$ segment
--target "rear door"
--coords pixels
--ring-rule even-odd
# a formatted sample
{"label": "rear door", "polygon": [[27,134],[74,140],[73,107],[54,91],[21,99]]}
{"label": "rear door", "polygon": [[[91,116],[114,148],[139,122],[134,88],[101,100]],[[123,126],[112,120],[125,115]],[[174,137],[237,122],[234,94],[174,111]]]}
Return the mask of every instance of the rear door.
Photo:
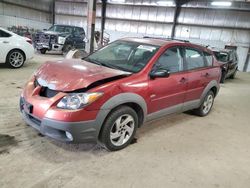
{"label": "rear door", "polygon": [[183,71],[183,60],[181,52],[180,47],[171,47],[166,50],[159,58],[155,64],[152,70],[158,69],[162,69],[169,70],[171,76],[164,78],[160,78],[150,79],[149,82],[150,101],[149,108],[149,113],[161,111],[165,114],[181,111],[187,87],[187,75]]}
{"label": "rear door", "polygon": [[[186,71],[187,69],[187,75],[188,83],[186,95],[185,100],[184,109],[188,109],[190,105],[194,105],[197,104],[205,88],[211,80],[210,70],[212,66],[211,65],[209,66],[206,59],[205,58],[202,51],[198,49],[189,47],[184,48],[184,66]],[[210,55],[211,57],[213,59],[212,55]],[[210,65],[211,63],[211,59],[210,60]]]}

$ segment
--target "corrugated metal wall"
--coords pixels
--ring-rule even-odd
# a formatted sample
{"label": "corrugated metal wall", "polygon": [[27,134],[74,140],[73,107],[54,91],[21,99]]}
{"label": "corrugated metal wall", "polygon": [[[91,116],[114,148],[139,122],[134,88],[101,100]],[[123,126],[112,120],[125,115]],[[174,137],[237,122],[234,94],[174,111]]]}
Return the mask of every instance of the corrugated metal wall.
{"label": "corrugated metal wall", "polygon": [[7,27],[16,26],[26,26],[30,28],[39,29],[48,28],[51,24],[51,2],[49,1],[31,0],[33,1],[27,0],[4,0],[0,1],[0,26],[7,28]]}
{"label": "corrugated metal wall", "polygon": [[[193,1],[182,7],[178,20],[175,37],[180,38],[184,38],[199,43],[209,44],[212,46],[223,48],[227,44],[237,45],[240,62],[239,69],[242,70],[245,62],[250,42],[250,3],[239,2],[226,9],[217,9],[211,6],[209,1]],[[174,14],[174,5],[162,7],[158,5],[156,0],[126,0],[126,4],[119,4],[110,2],[107,6],[106,21],[106,32],[111,33],[111,41],[126,36],[143,36],[147,35],[152,36],[161,36],[168,37],[171,35],[171,31]],[[57,23],[83,26],[86,30],[87,20],[87,2],[79,0],[56,0],[55,10],[56,14],[55,18]],[[98,3],[97,8],[96,30],[100,30],[101,3]],[[248,66],[248,71],[250,71],[250,66]]]}

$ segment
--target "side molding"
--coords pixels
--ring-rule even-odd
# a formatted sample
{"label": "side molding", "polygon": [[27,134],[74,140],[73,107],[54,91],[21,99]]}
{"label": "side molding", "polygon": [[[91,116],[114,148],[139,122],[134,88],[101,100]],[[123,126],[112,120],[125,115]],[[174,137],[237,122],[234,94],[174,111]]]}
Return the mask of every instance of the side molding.
{"label": "side molding", "polygon": [[216,87],[217,89],[217,94],[216,92],[215,96],[218,94],[220,87],[216,80],[212,80],[206,87],[203,92],[200,99],[200,105],[203,101],[203,100],[208,92],[210,90],[212,89],[210,88]]}
{"label": "side molding", "polygon": [[104,121],[111,110],[116,107],[122,104],[127,103],[135,103],[139,105],[142,109],[144,114],[144,121],[145,121],[147,114],[147,106],[145,100],[140,95],[133,93],[122,93],[112,97],[107,101],[103,104],[96,118],[96,123],[95,121],[96,127],[96,131],[97,129],[96,135],[97,139]]}
{"label": "side molding", "polygon": [[139,105],[142,108],[144,115],[145,118],[147,114],[147,106],[145,101],[144,98],[137,94],[133,93],[122,93],[117,95],[116,95],[105,102],[101,108],[101,110],[105,110],[109,109],[110,110],[122,104],[127,103],[135,103]]}

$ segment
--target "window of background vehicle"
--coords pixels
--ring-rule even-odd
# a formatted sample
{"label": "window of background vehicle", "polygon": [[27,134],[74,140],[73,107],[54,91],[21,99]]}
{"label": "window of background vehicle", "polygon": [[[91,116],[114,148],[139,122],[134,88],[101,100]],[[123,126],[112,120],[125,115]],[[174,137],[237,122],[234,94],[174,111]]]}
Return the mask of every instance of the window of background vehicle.
{"label": "window of background vehicle", "polygon": [[238,58],[236,50],[234,53],[234,61],[238,61]]}
{"label": "window of background vehicle", "polygon": [[75,27],[74,32],[75,35],[84,35],[85,37],[85,33],[83,29],[84,28],[81,28]]}
{"label": "window of background vehicle", "polygon": [[101,49],[97,51],[84,59],[87,61],[94,62],[98,62],[104,64],[115,67],[118,69],[127,71],[132,72],[138,72],[143,69],[159,48],[159,46],[156,46],[148,44],[143,44],[134,42],[126,41],[116,41]]}
{"label": "window of background vehicle", "polygon": [[207,66],[212,66],[213,64],[213,55],[210,54],[206,52],[204,52],[204,56],[206,60],[207,64]]}
{"label": "window of background vehicle", "polygon": [[229,58],[229,54],[225,52],[214,52],[215,55],[217,60],[223,62],[227,62]]}
{"label": "window of background vehicle", "polygon": [[162,69],[169,70],[171,74],[172,73],[178,72],[183,70],[182,61],[181,52],[180,54],[180,49],[178,47],[174,47],[174,48],[167,49],[160,57],[157,61],[154,67],[154,69]]}
{"label": "window of background vehicle", "polygon": [[0,30],[0,37],[5,38],[12,36],[8,33],[4,32],[5,31]]}
{"label": "window of background vehicle", "polygon": [[200,51],[193,49],[186,48],[185,51],[185,55],[187,67],[188,70],[204,67],[206,66],[204,60],[202,53]]}

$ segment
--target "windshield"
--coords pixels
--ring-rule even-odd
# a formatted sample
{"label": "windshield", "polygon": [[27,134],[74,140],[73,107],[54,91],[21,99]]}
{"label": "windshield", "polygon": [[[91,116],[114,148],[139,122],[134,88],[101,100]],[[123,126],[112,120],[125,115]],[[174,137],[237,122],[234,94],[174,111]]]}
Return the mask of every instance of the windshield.
{"label": "windshield", "polygon": [[47,30],[49,31],[53,31],[61,33],[72,33],[73,31],[73,27],[67,26],[57,25],[55,25],[51,27]]}
{"label": "windshield", "polygon": [[126,41],[116,41],[105,47],[99,50],[85,58],[85,60],[90,62],[117,69],[135,73],[138,72],[143,69],[159,48],[159,46],[156,46],[152,45]]}
{"label": "windshield", "polygon": [[214,52],[215,55],[217,60],[221,61],[222,62],[227,62],[229,58],[229,57],[228,53],[224,52]]}

